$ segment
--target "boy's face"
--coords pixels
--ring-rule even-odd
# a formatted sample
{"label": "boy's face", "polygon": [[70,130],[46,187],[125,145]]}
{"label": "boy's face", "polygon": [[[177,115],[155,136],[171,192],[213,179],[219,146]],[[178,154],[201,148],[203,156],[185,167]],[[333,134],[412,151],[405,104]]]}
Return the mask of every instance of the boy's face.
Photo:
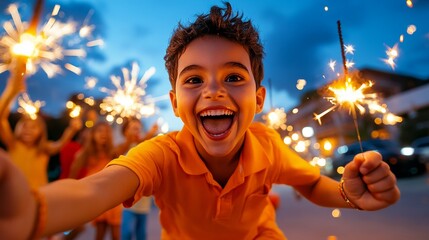
{"label": "boy's face", "polygon": [[191,42],[178,60],[178,76],[176,80],[176,90],[169,93],[175,115],[181,118],[185,126],[190,130],[194,137],[197,149],[204,159],[223,158],[231,159],[239,150],[244,139],[244,134],[253,120],[254,115],[262,110],[265,97],[265,88],[261,87],[257,90],[251,67],[250,59],[247,52],[241,45],[217,36],[204,36]]}

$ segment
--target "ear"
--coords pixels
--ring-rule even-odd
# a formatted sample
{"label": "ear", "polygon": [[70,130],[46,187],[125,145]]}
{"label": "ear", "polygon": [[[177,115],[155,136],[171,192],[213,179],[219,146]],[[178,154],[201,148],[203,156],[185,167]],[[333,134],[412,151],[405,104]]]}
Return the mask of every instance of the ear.
{"label": "ear", "polygon": [[266,88],[262,86],[260,86],[256,91],[256,112],[257,114],[262,112],[264,105],[266,94]]}
{"label": "ear", "polygon": [[174,113],[176,117],[179,117],[177,106],[176,93],[172,90],[170,90],[169,94],[170,100]]}

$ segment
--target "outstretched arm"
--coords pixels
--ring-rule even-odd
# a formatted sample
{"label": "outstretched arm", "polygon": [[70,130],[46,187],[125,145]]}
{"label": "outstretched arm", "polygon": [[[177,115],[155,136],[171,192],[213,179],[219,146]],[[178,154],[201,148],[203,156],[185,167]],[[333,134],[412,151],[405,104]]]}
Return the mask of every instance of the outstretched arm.
{"label": "outstretched arm", "polygon": [[114,165],[101,170],[102,171],[80,180],[70,179],[66,179],[54,182],[39,190],[46,197],[47,203],[47,224],[43,235],[48,235],[59,232],[68,230],[85,223],[93,219],[102,213],[120,204],[133,196],[139,184],[138,178],[132,171],[125,167]]}
{"label": "outstretched arm", "polygon": [[30,189],[26,179],[21,171],[13,165],[8,156],[1,148],[0,150],[0,230],[0,239],[28,239],[36,218],[35,214],[36,204],[31,195]]}
{"label": "outstretched arm", "polygon": [[[132,171],[127,168],[115,165],[106,168],[95,174],[81,180],[69,179],[60,180],[39,189],[41,196],[46,199],[46,225],[43,235],[47,235],[68,230],[85,223],[96,217],[103,212],[119,204],[125,200],[133,196],[139,184],[138,178]],[[38,219],[35,200],[24,177],[20,172],[10,161],[5,153],[0,151],[0,200],[0,239],[28,239],[37,224]]]}
{"label": "outstretched arm", "polygon": [[72,118],[69,123],[69,125],[64,131],[59,140],[53,142],[49,142],[48,147],[48,152],[51,156],[59,152],[64,145],[71,140],[76,133],[82,128],[82,122],[80,118]]}
{"label": "outstretched arm", "polygon": [[[297,186],[295,187],[300,193],[311,201],[319,205],[329,207],[355,207],[364,210],[376,210],[384,208],[396,202],[400,198],[400,193],[396,183],[396,179],[393,173],[391,172],[387,163],[383,162],[380,154],[373,151],[369,151],[364,153],[356,155],[353,161],[346,165],[345,170],[343,175],[342,194],[341,193],[340,183],[325,176],[321,176],[319,180],[310,186]],[[350,201],[348,204],[344,197]]]}

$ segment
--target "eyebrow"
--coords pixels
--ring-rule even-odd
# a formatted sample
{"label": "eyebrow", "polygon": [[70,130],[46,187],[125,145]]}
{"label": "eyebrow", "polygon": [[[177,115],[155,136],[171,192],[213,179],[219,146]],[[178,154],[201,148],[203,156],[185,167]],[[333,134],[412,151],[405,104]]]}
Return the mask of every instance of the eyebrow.
{"label": "eyebrow", "polygon": [[[247,72],[249,71],[247,67],[244,65],[238,62],[228,62],[224,64],[223,67],[228,67],[239,68]],[[179,77],[189,71],[201,69],[203,69],[203,67],[195,64],[185,67],[179,74]]]}

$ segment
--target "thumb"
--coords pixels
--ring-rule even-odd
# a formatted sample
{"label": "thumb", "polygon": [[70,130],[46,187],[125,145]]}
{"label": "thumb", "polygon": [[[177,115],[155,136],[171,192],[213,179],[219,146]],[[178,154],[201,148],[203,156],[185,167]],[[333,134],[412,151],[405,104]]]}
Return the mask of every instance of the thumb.
{"label": "thumb", "polygon": [[363,153],[360,153],[355,156],[353,160],[346,165],[345,168],[343,175],[343,178],[346,179],[351,179],[360,177],[360,169],[364,160],[364,156]]}

